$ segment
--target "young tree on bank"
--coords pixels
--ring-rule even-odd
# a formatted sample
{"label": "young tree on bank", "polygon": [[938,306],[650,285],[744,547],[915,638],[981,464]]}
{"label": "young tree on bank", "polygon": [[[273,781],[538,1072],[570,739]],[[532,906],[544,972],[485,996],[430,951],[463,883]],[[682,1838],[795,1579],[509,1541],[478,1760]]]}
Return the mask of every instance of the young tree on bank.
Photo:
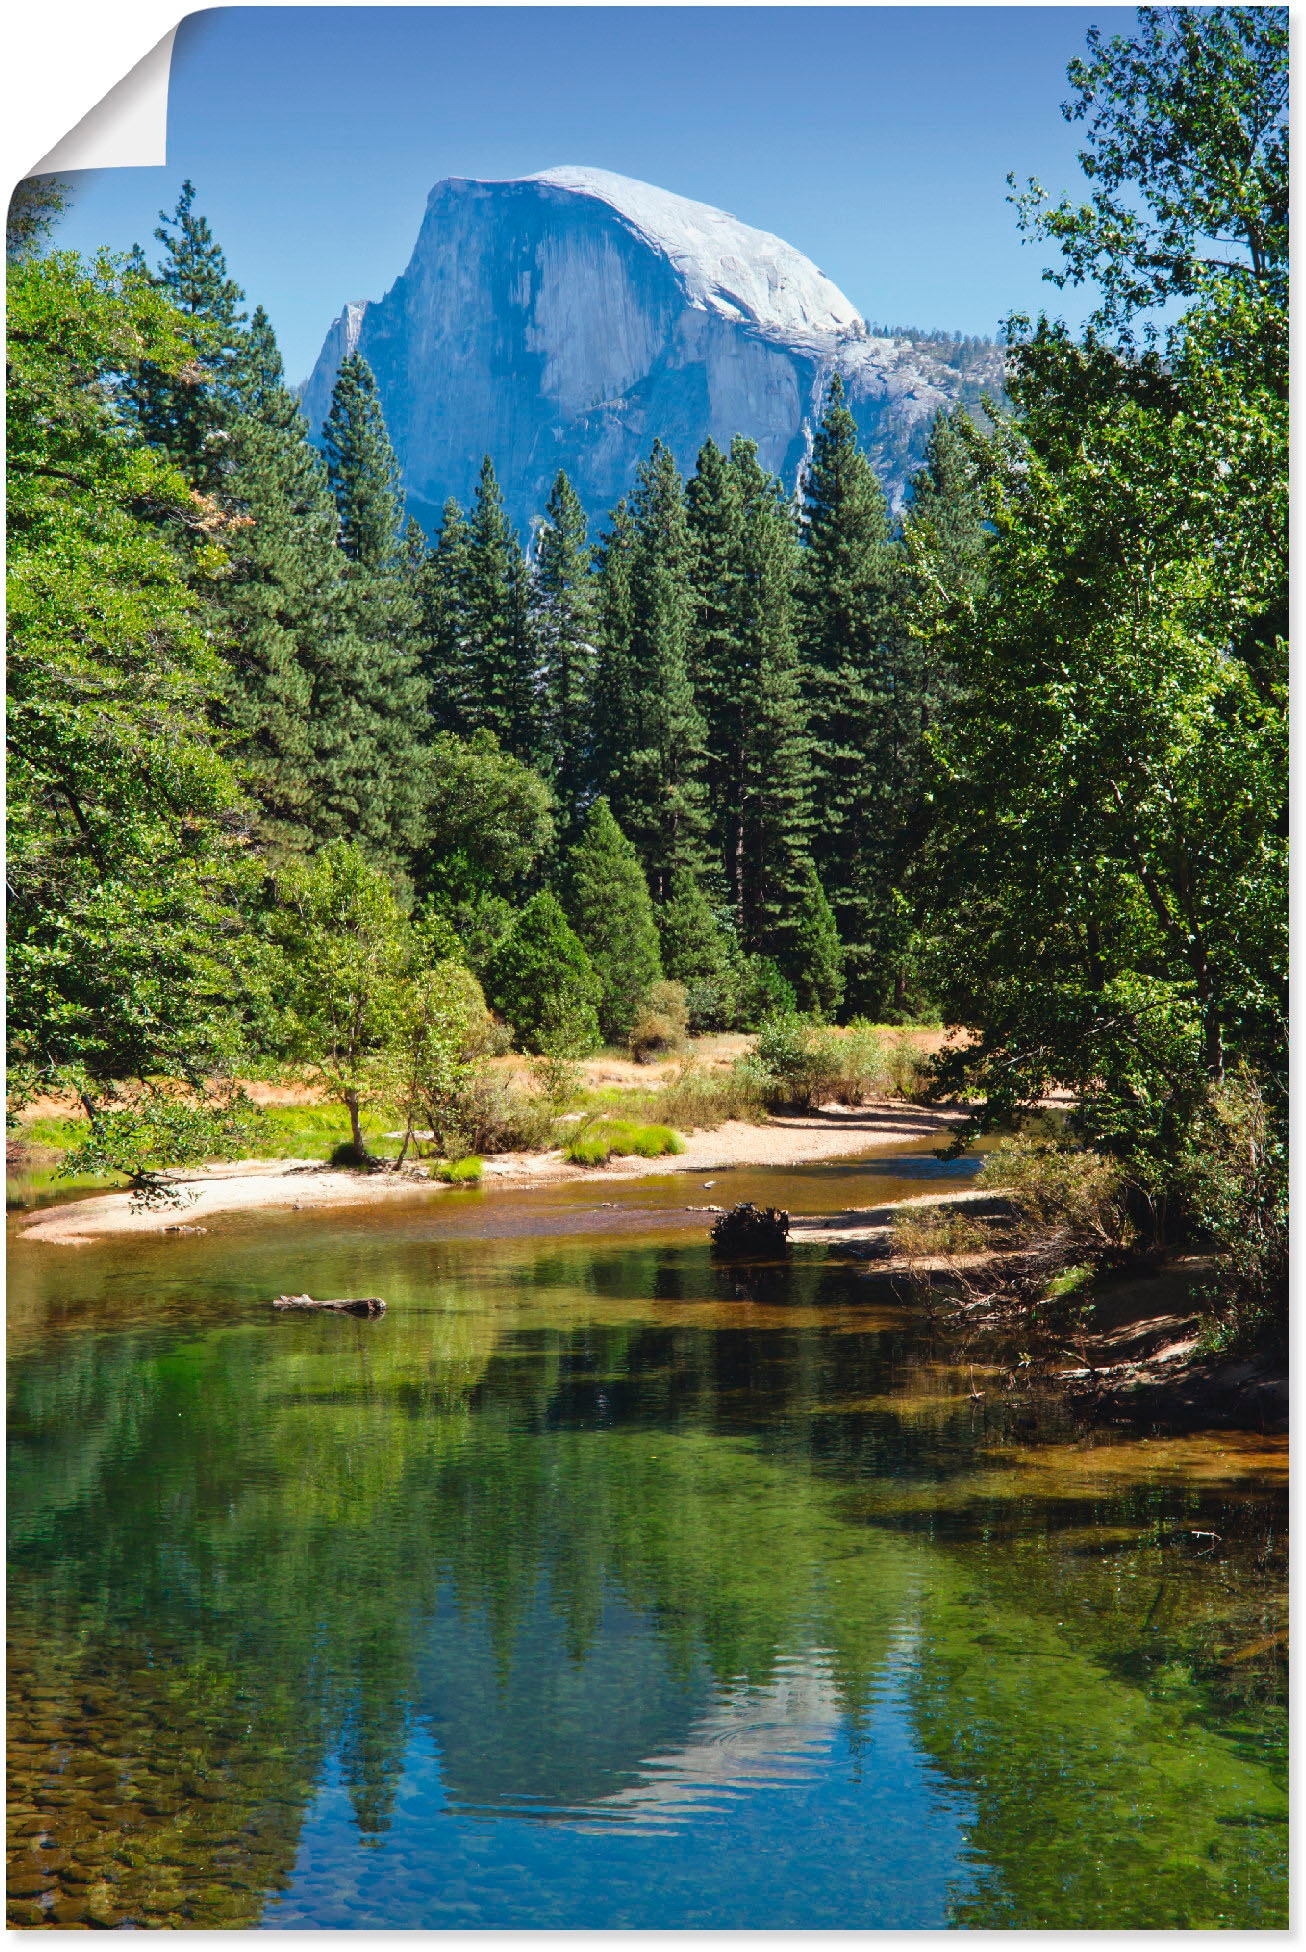
{"label": "young tree on bank", "polygon": [[598,1018],[606,1041],[623,1042],[651,985],[662,978],[658,933],[647,883],[634,848],[621,832],[604,797],[591,806],[581,838],[571,850],[566,862],[567,906],[573,928],[589,954],[603,986]]}

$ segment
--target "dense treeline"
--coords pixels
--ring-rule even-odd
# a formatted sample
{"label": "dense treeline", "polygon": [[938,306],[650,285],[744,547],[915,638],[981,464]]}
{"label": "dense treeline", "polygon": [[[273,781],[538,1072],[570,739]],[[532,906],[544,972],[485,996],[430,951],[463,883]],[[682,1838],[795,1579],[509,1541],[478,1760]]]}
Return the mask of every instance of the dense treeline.
{"label": "dense treeline", "polygon": [[[691,1025],[728,1028],[788,1002],[825,1016],[909,1002],[905,946],[892,903],[935,683],[906,630],[907,551],[834,382],[798,507],[743,440],[704,448],[687,483],[660,442],[599,535],[561,474],[528,552],[508,522],[489,456],[470,510],[450,503],[430,540],[409,520],[373,374],[358,355],[342,362],[318,451],[286,385],[270,321],[245,301],[187,186],[157,232],[161,261],[80,262],[39,248],[43,191],[21,197],[12,269],[13,804],[14,1053],[21,1075],[196,1070],[260,1033],[250,972],[200,1035],[195,1015],[212,989],[224,998],[289,864],[335,841],[353,845],[414,914],[441,913],[476,971],[489,981],[512,933],[546,890],[562,898],[553,921],[601,965],[607,917],[633,901],[647,916],[624,994],[604,993],[603,1032],[622,1035],[649,983],[667,976],[686,985]],[[946,497],[954,428],[939,424],[920,494]],[[138,1013],[154,1026],[152,1047],[126,1035]],[[172,956],[169,1000],[146,997]]]}
{"label": "dense treeline", "polygon": [[[1020,200],[1023,224],[1063,252],[1054,283],[1094,282],[1101,304],[1081,336],[1048,319],[1007,321],[1009,416],[939,416],[903,516],[893,517],[835,380],[793,502],[744,440],[704,447],[687,482],[659,442],[615,511],[585,511],[562,474],[527,546],[509,523],[489,456],[469,509],[449,502],[433,537],[409,520],[373,374],[357,354],[342,362],[324,429],[304,426],[262,309],[250,315],[188,186],[158,232],[159,265],[45,250],[50,191],[28,185],[10,212],[10,1034],[18,1091],[74,1079],[93,1110],[124,1079],[216,1076],[305,1046],[306,970],[333,971],[337,994],[312,1005],[345,1103],[371,1050],[429,1055],[436,994],[466,998],[465,971],[526,1047],[565,1054],[625,1036],[656,984],[680,984],[693,1029],[746,1027],[794,1006],[826,1020],[936,1007],[971,1033],[938,1074],[1004,1118],[1061,1085],[1078,1093],[1082,1133],[1121,1162],[1154,1224],[1182,1209],[1239,1246],[1250,1289],[1279,1282],[1284,1237],[1287,281],[1286,25],[1277,10],[1151,11],[1070,68],[1091,200],[1052,207],[1035,185]],[[322,881],[297,932],[283,921],[309,864]]]}

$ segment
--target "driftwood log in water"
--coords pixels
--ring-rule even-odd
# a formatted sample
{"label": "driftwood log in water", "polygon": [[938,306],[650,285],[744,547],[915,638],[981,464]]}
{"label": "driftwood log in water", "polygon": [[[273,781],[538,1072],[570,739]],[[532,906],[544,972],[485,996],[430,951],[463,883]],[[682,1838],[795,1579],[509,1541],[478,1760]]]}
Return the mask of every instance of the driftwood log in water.
{"label": "driftwood log in water", "polygon": [[347,1313],[358,1316],[376,1317],[384,1313],[386,1306],[385,1301],[378,1297],[331,1299],[315,1299],[306,1294],[296,1295],[281,1295],[274,1298],[273,1307],[282,1310],[321,1310]]}

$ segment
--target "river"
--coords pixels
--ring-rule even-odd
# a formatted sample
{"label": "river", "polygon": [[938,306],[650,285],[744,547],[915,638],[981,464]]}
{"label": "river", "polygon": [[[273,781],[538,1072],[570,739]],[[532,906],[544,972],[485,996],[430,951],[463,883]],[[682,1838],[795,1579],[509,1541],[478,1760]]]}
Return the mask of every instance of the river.
{"label": "river", "polygon": [[[1224,1433],[1148,1439],[1083,1428],[994,1373],[970,1374],[910,1309],[869,1300],[855,1266],[814,1246],[748,1293],[709,1262],[704,1207],[746,1197],[810,1213],[877,1204],[966,1171],[902,1149],[856,1163],[444,1195],[429,1204],[222,1218],[204,1236],[10,1248],[10,1920],[20,1923],[291,1928],[1283,1927],[1286,1923],[1286,1455],[1279,1439]],[[385,1296],[378,1321],[274,1314],[269,1298],[282,1290]]]}

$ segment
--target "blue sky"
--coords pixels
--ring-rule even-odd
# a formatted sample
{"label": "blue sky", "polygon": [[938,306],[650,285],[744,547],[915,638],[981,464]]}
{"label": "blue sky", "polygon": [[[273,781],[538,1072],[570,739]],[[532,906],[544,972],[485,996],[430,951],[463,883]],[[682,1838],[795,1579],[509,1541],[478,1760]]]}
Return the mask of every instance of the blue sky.
{"label": "blue sky", "polygon": [[272,314],[292,381],[307,373],[327,325],[348,298],[379,297],[406,265],[431,184],[443,176],[513,177],[567,162],[609,168],[724,208],[806,251],[870,320],[991,333],[1008,310],[1048,307],[1078,321],[1090,301],[1040,282],[1044,249],[1022,245],[1006,195],[1006,171],[1038,175],[1053,192],[1080,189],[1076,129],[1060,117],[1067,66],[1094,20],[1111,32],[1129,29],[1133,9],[1058,7],[285,8],[250,6],[191,15],[178,34],[172,72],[168,167],[83,173],[58,242],[81,249],[145,243],[187,174],[241,284]]}

